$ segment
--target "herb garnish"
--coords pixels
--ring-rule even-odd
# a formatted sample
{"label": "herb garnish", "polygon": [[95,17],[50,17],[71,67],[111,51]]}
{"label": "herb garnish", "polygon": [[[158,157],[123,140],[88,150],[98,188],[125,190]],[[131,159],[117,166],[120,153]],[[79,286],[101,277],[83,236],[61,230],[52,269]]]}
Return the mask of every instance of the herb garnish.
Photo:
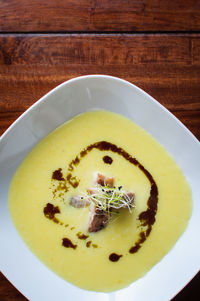
{"label": "herb garnish", "polygon": [[130,212],[135,206],[133,202],[134,196],[135,195],[130,196],[130,193],[126,193],[128,192],[124,190],[122,186],[116,187],[102,186],[98,184],[92,191],[92,194],[90,190],[86,195],[84,192],[84,199],[88,201],[93,202],[96,207],[97,207],[99,211],[103,211],[108,213],[110,216],[112,212],[113,213],[117,214],[119,209],[123,208],[127,208]]}

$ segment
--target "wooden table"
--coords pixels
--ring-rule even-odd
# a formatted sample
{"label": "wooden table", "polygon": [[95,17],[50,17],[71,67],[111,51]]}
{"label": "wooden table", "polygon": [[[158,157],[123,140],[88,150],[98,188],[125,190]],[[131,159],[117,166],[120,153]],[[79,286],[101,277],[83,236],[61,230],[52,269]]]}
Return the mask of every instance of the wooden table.
{"label": "wooden table", "polygon": [[[105,74],[112,75],[126,79],[140,87],[155,98],[183,122],[199,140],[200,138],[200,0],[180,0],[173,1],[159,0],[41,0],[0,0],[0,135],[11,125],[11,123],[31,105],[47,92],[62,82],[74,77],[87,74]],[[0,281],[0,300],[26,300],[1,274]],[[177,301],[184,300],[197,301],[199,296],[198,279],[197,277],[180,293],[173,300]]]}

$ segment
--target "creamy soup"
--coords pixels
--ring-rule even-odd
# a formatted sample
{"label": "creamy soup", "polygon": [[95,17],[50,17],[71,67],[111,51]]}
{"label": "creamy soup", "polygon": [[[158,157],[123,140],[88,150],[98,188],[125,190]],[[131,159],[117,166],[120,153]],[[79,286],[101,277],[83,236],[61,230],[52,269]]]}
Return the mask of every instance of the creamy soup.
{"label": "creamy soup", "polygon": [[[192,204],[190,188],[181,170],[169,154],[153,137],[140,127],[129,120],[117,114],[104,111],[96,111],[78,115],[55,130],[42,140],[30,153],[25,159],[16,172],[11,183],[9,195],[9,208],[15,226],[26,243],[35,255],[53,271],[71,283],[84,289],[96,291],[108,292],[120,289],[128,285],[146,273],[169,252],[186,227],[191,213]],[[76,208],[70,205],[71,198],[77,195],[84,195],[90,187],[94,186],[94,176],[98,172],[108,177],[114,177],[116,187],[122,187],[128,191],[134,192],[134,207],[131,211],[123,209],[115,217],[111,219],[105,228],[97,232],[88,232],[88,226],[90,211],[90,207]]]}

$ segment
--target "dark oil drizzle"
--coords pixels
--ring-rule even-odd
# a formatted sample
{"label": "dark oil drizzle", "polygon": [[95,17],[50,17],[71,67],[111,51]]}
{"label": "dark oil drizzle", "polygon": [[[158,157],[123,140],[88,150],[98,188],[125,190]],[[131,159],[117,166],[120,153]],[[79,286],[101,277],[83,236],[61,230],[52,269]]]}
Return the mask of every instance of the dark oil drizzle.
{"label": "dark oil drizzle", "polygon": [[67,187],[65,182],[60,182],[56,189],[54,190],[59,191],[63,191],[61,192],[65,191],[63,192],[68,192],[69,189],[68,186]]}
{"label": "dark oil drizzle", "polygon": [[109,255],[109,260],[113,262],[117,262],[123,255],[119,255],[115,253],[113,253]]}
{"label": "dark oil drizzle", "polygon": [[63,238],[62,241],[62,245],[67,248],[71,248],[76,249],[77,247],[77,245],[73,244],[71,240],[67,238]]}
{"label": "dark oil drizzle", "polygon": [[104,163],[108,164],[112,164],[113,160],[110,156],[104,156],[103,159]]}
{"label": "dark oil drizzle", "polygon": [[[103,151],[111,151],[120,155],[132,164],[138,167],[144,174],[148,179],[150,183],[151,187],[150,191],[150,195],[147,202],[147,210],[141,212],[138,218],[140,222],[142,229],[139,234],[139,238],[138,239],[133,246],[129,249],[129,253],[133,254],[138,251],[151,232],[154,223],[157,210],[158,196],[158,189],[156,184],[152,176],[137,159],[128,154],[125,150],[113,144],[106,141],[101,141],[90,145],[86,148],[80,152],[80,154],[75,157],[76,158],[69,163],[66,179],[63,176],[61,167],[52,173],[52,179],[60,181],[65,181],[60,183],[54,192],[54,197],[56,196],[56,192],[60,190],[65,190],[66,193],[70,188],[66,185],[67,182],[74,188],[78,187],[80,181],[77,177],[72,175],[75,167],[80,163],[81,159],[87,155],[91,150],[96,149]],[[59,207],[48,203],[44,209],[44,213],[46,217],[61,225],[64,225],[55,216],[56,213],[60,213]],[[63,246],[70,247],[75,249],[78,245],[74,245],[68,238],[63,238]],[[112,253],[109,257],[110,261],[117,262],[122,255],[117,255],[116,253]],[[112,164],[112,158],[108,156],[104,156],[103,159],[106,164]],[[91,242],[93,241],[89,241],[86,243],[86,247],[90,247],[91,244],[95,248],[99,247]],[[87,239],[86,235],[79,233],[79,239]],[[75,228],[72,226],[71,230]],[[68,223],[64,226],[67,227]]]}
{"label": "dark oil drizzle", "polygon": [[[51,183],[53,188],[52,189],[53,199],[59,198],[64,204],[65,201],[65,193],[68,192],[69,188],[66,184],[67,184],[67,180],[65,179],[63,175],[62,170],[61,168],[56,169],[58,170],[53,171],[52,176],[52,178]],[[55,180],[57,181],[54,181]]]}
{"label": "dark oil drizzle", "polygon": [[72,175],[70,172],[67,176],[67,180],[71,186],[75,187],[74,188],[78,187],[80,180],[77,179],[77,177],[72,177]]}
{"label": "dark oil drizzle", "polygon": [[62,169],[60,168],[56,170],[55,170],[52,175],[52,179],[60,181],[65,181],[65,180],[62,173]]}
{"label": "dark oil drizzle", "polygon": [[53,198],[55,199],[56,197],[60,197],[60,198],[64,203],[64,193],[68,192],[69,189],[67,185],[66,186],[66,181],[61,181],[53,191]]}
{"label": "dark oil drizzle", "polygon": [[[129,249],[130,254],[137,252],[151,232],[154,223],[157,210],[158,196],[158,189],[156,184],[152,176],[137,159],[133,157],[129,154],[123,149],[109,142],[105,141],[101,141],[90,145],[88,147],[81,151],[79,155],[77,155],[75,159],[70,162],[68,169],[67,176],[67,180],[69,184],[75,188],[78,187],[80,180],[76,177],[72,177],[72,173],[77,165],[80,163],[81,159],[87,155],[91,150],[96,149],[103,151],[111,151],[118,154],[128,161],[132,164],[138,167],[144,174],[147,178],[150,183],[151,187],[150,191],[150,195],[147,202],[147,210],[141,212],[139,216],[140,226],[146,227],[139,233],[139,238],[133,246]],[[114,252],[110,255],[115,254]]]}
{"label": "dark oil drizzle", "polygon": [[93,241],[89,241],[86,243],[86,247],[89,248],[92,242]]}
{"label": "dark oil drizzle", "polygon": [[138,241],[136,242],[134,246],[133,246],[129,249],[129,253],[130,253],[132,254],[137,252],[140,248],[143,242],[145,241],[146,237],[145,233],[144,232],[140,232]]}
{"label": "dark oil drizzle", "polygon": [[78,238],[82,240],[86,240],[89,236],[90,235],[86,235],[80,232],[79,232],[76,234]]}
{"label": "dark oil drizzle", "polygon": [[94,244],[92,244],[92,241],[88,241],[86,244],[86,246],[88,249],[91,245],[93,248],[98,248],[98,245]]}
{"label": "dark oil drizzle", "polygon": [[58,206],[54,206],[53,204],[49,203],[47,203],[43,210],[44,214],[48,219],[52,220],[56,223],[59,223],[59,221],[55,216],[55,214],[60,213],[60,210]]}
{"label": "dark oil drizzle", "polygon": [[66,228],[68,225],[69,224],[64,225],[64,223],[58,219],[55,215],[56,214],[60,213],[60,208],[57,206],[52,205],[54,204],[48,203],[47,203],[43,210],[43,212],[46,218],[47,218],[58,224],[63,226],[63,224]]}

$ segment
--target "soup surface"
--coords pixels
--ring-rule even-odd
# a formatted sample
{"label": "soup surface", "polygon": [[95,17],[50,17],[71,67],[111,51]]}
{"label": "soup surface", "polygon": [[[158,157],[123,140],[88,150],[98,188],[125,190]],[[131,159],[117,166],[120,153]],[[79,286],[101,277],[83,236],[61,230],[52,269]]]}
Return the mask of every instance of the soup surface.
{"label": "soup surface", "polygon": [[[190,188],[181,170],[164,148],[147,132],[129,120],[117,114],[104,111],[95,111],[78,115],[55,130],[42,140],[27,156],[16,172],[11,183],[9,195],[9,208],[14,223],[21,236],[35,255],[53,271],[71,283],[84,289],[107,292],[123,288],[149,271],[169,251],[186,228],[191,212],[192,204]],[[87,189],[94,185],[94,175],[98,172],[108,177],[114,177],[116,186],[122,186],[127,190],[135,193],[134,207],[131,211],[122,209],[117,216],[111,219],[107,227],[97,232],[88,233],[88,226],[90,207],[74,208],[69,204],[72,197],[86,193]]]}

